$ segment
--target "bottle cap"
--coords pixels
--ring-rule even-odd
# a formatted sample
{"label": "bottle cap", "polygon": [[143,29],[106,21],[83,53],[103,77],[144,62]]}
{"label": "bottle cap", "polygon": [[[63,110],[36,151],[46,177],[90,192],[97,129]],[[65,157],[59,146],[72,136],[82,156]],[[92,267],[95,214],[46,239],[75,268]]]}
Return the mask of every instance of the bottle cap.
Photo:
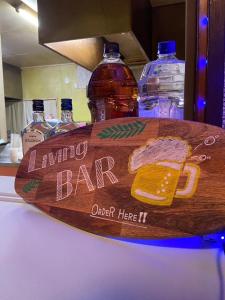
{"label": "bottle cap", "polygon": [[68,98],[64,98],[62,99],[61,100],[61,110],[67,110],[72,111],[72,99]]}
{"label": "bottle cap", "polygon": [[119,53],[119,44],[114,42],[109,42],[105,44],[104,45],[104,54],[113,53]]}
{"label": "bottle cap", "polygon": [[158,54],[167,54],[176,53],[176,42],[174,41],[167,41],[163,42],[159,42],[158,45]]}
{"label": "bottle cap", "polygon": [[33,111],[42,111],[40,112],[44,111],[44,101],[39,99],[34,99],[33,102]]}

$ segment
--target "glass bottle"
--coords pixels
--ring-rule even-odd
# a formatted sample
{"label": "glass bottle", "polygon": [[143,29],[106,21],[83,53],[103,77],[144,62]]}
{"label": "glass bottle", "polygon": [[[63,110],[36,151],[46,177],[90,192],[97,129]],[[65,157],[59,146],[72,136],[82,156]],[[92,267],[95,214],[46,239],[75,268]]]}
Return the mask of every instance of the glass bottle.
{"label": "glass bottle", "polygon": [[54,130],[56,135],[67,132],[74,129],[80,127],[74,122],[73,117],[73,112],[72,103],[72,99],[67,98],[63,98],[62,100],[61,98],[61,119],[59,123],[56,126]]}
{"label": "glass bottle", "polygon": [[93,72],[88,85],[87,94],[89,101],[88,105],[92,116],[92,122],[100,121],[115,118],[137,116],[137,84],[132,72],[124,63],[120,58],[119,47],[118,43],[108,43],[104,45],[104,52],[102,61]]}
{"label": "glass bottle", "polygon": [[44,102],[45,101],[37,99],[39,100],[33,100],[33,121],[28,125],[25,128],[22,132],[22,136],[23,154],[27,154],[25,153],[32,147],[36,145],[50,137],[52,128],[45,120],[44,113]]}

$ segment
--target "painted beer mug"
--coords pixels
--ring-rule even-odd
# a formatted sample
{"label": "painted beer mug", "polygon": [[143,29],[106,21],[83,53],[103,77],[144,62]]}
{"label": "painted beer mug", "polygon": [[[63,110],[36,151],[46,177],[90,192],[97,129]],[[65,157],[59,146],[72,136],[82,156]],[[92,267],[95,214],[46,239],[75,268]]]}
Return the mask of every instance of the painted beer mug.
{"label": "painted beer mug", "polygon": [[[172,204],[173,198],[189,198],[193,196],[196,190],[200,173],[200,169],[198,165],[191,163],[186,163],[186,159],[191,153],[191,148],[187,143],[187,142],[176,137],[161,137],[161,138],[149,140],[146,145],[135,150],[130,157],[129,164],[129,171],[136,174],[131,190],[131,195],[138,200],[149,204],[156,205],[168,206]],[[180,177],[183,173],[187,178],[186,183],[183,189],[178,189],[177,187]]]}

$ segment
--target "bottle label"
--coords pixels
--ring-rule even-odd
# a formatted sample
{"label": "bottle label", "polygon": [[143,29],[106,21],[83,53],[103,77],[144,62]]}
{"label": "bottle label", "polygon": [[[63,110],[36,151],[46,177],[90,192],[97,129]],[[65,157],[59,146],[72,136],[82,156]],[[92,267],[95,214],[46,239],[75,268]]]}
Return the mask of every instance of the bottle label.
{"label": "bottle label", "polygon": [[32,147],[44,141],[44,134],[40,131],[36,130],[34,131],[29,131],[23,134],[22,140],[23,144],[23,150],[24,156],[28,150]]}
{"label": "bottle label", "polygon": [[72,122],[70,123],[64,123],[60,124],[57,130],[56,129],[56,134],[59,134],[67,132],[75,129],[79,127],[79,126]]}

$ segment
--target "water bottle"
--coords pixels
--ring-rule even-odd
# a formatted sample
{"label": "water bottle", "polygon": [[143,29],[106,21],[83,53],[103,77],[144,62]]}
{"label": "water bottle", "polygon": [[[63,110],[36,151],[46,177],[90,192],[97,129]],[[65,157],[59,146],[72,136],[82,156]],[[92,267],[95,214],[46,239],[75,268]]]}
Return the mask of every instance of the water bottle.
{"label": "water bottle", "polygon": [[165,118],[184,119],[184,84],[185,66],[185,62],[176,58],[176,45],[175,41],[158,42],[158,59],[149,63],[145,66],[138,84],[139,92],[139,117],[160,118]]}

